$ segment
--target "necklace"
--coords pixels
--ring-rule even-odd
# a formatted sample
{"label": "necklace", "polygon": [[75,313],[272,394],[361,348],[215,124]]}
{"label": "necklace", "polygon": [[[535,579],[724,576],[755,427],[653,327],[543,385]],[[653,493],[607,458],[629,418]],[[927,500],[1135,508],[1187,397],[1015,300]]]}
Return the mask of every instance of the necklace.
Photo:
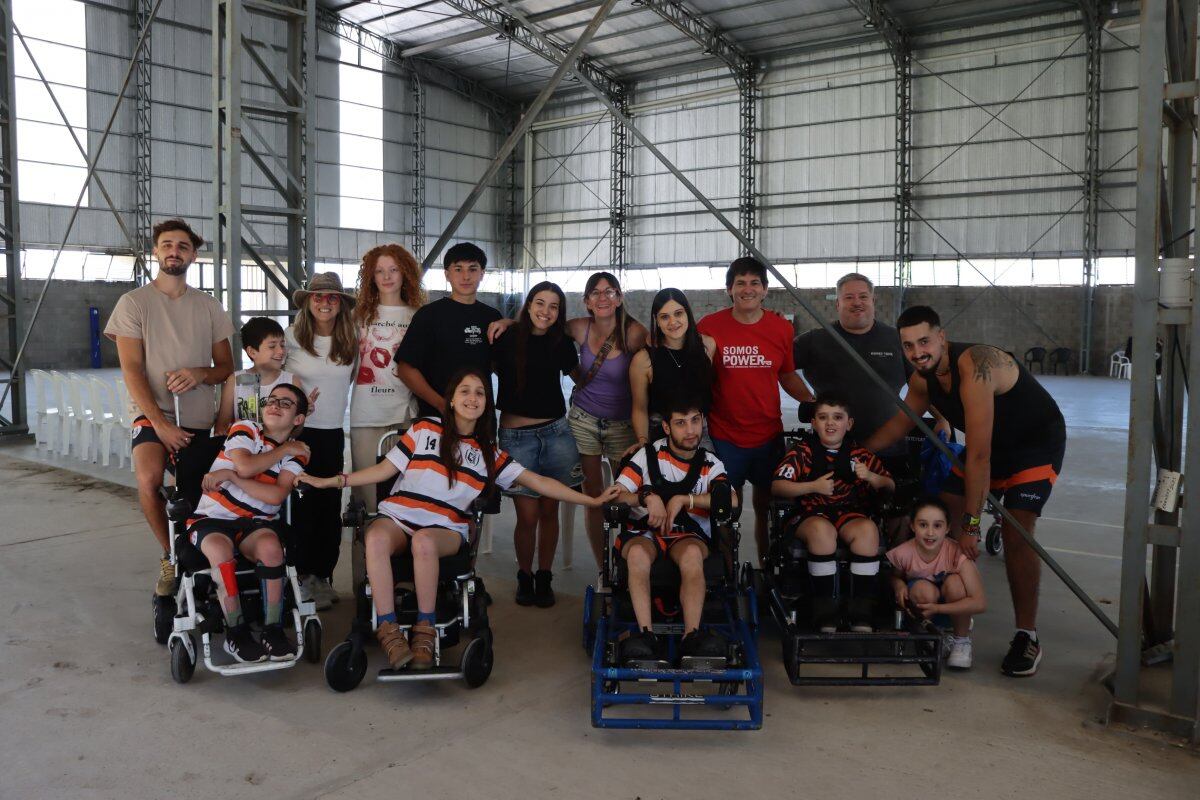
{"label": "necklace", "polygon": [[666,351],[677,368],[678,369],[682,369],[682,365],[676,358],[672,349],[664,345],[663,348]]}

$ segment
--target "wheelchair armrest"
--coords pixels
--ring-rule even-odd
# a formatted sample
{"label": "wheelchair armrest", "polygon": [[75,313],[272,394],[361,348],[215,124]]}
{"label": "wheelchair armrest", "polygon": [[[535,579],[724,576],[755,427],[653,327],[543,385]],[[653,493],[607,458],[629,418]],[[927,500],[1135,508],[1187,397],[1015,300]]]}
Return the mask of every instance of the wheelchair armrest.
{"label": "wheelchair armrest", "polygon": [[161,487],[160,493],[166,504],[166,512],[169,519],[176,522],[185,521],[195,508],[185,496],[182,490],[178,485]]}
{"label": "wheelchair armrest", "polygon": [[631,508],[628,504],[622,503],[613,503],[608,505],[604,506],[604,519],[606,524],[611,525],[620,525],[628,522],[630,518]]}
{"label": "wheelchair armrest", "polygon": [[734,505],[732,488],[727,481],[718,481],[710,487],[710,510],[712,523],[716,525],[725,526],[737,521],[740,517],[742,509],[741,505]]}
{"label": "wheelchair armrest", "polygon": [[360,525],[365,521],[366,515],[366,507],[364,502],[352,499],[348,504],[345,511],[342,516],[342,522],[345,527],[356,527]]}

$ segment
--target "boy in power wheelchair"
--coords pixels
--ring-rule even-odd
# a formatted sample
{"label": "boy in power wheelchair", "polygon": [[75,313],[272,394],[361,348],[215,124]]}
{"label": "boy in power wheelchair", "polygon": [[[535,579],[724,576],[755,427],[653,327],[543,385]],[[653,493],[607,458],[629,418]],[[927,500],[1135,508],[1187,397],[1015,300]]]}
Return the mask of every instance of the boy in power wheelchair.
{"label": "boy in power wheelchair", "polygon": [[[504,490],[518,483],[546,497],[592,507],[615,495],[615,489],[595,499],[572,490],[555,481],[525,469],[496,445],[496,416],[486,376],[474,367],[461,369],[446,386],[443,419],[419,418],[377,465],[326,479],[302,474],[301,482],[318,488],[372,485],[395,479],[390,494],[378,504],[379,514],[365,523],[364,541],[367,581],[364,592],[372,601],[372,627],[391,668],[379,676],[387,681],[461,677],[472,687],[483,684],[491,670],[491,635],[486,626],[482,587],[473,576],[471,537],[480,498],[490,497],[494,486]],[[346,691],[359,684],[367,668],[361,640],[353,630],[351,639],[332,650],[326,665],[326,679],[335,690]],[[462,656],[462,670],[440,671],[443,647],[454,646],[463,627],[474,635]],[[412,594],[395,584],[412,581],[415,593],[415,610],[407,607]]]}
{"label": "boy in power wheelchair", "polygon": [[[230,427],[223,449],[202,481],[203,496],[187,520],[187,531],[175,544],[181,575],[178,610],[170,640],[173,675],[182,683],[189,678],[197,660],[189,631],[202,631],[206,666],[224,674],[259,669],[212,666],[208,635],[219,631],[223,619],[225,634],[223,648],[241,666],[273,661],[275,668],[293,665],[299,656],[297,643],[291,640],[284,628],[285,578],[292,582],[293,597],[299,597],[294,568],[286,565],[279,512],[308,459],[308,446],[291,438],[303,424],[309,401],[299,388],[287,383],[277,385],[262,403],[262,423],[243,419]],[[300,604],[294,615],[296,636],[303,634],[307,645],[315,646],[319,657],[319,623],[310,604]],[[256,639],[243,608],[241,595],[258,592],[262,604],[261,631]],[[205,619],[209,588],[215,589],[221,619]],[[177,520],[185,509],[178,500],[170,506]],[[249,574],[258,580],[248,588],[241,585]]]}

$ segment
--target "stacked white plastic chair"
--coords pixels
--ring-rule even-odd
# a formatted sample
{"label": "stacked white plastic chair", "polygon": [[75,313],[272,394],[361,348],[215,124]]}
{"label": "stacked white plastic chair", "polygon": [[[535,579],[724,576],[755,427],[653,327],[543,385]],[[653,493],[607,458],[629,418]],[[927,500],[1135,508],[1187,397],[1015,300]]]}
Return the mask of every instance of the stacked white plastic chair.
{"label": "stacked white plastic chair", "polygon": [[1123,351],[1119,350],[1111,355],[1110,364],[1110,377],[1128,380],[1131,379],[1131,361]]}
{"label": "stacked white plastic chair", "polygon": [[134,472],[131,452],[132,446],[132,427],[133,417],[131,411],[131,399],[126,385],[123,379],[117,378],[116,383],[116,390],[118,402],[117,410],[118,422],[124,434],[117,437],[119,454],[124,464],[124,458],[129,457],[129,471]]}
{"label": "stacked white plastic chair", "polygon": [[26,380],[31,392],[36,398],[36,405],[34,431],[36,446],[39,450],[44,447],[50,450],[54,449],[61,434],[61,419],[62,410],[59,396],[55,389],[55,381],[49,372],[39,369],[31,369],[26,372]]}
{"label": "stacked white plastic chair", "polygon": [[[91,428],[93,445],[89,452],[89,460],[98,461],[103,466],[109,466],[113,447],[113,431],[122,425],[121,404],[115,387],[101,378],[93,375],[89,379],[89,385],[92,411]],[[125,454],[124,449],[118,449],[119,466],[124,467]]]}
{"label": "stacked white plastic chair", "polygon": [[93,419],[96,412],[92,401],[90,383],[88,377],[79,373],[67,373],[68,382],[69,404],[74,415],[75,441],[75,457],[82,461],[92,461],[91,455],[93,439]]}

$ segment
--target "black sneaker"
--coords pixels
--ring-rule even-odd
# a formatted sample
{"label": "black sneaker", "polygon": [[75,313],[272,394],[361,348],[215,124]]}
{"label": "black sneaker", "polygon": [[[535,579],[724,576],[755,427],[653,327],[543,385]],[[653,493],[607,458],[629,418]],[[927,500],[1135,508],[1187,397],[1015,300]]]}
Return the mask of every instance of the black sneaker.
{"label": "black sneaker", "polygon": [[620,643],[620,654],[623,664],[632,661],[654,661],[659,659],[659,644],[656,636],[648,630],[633,633]]}
{"label": "black sneaker", "polygon": [[833,633],[837,631],[839,620],[839,608],[837,598],[830,596],[818,596],[813,598],[812,603],[813,626],[822,633]]}
{"label": "black sneaker", "polygon": [[271,661],[286,661],[294,659],[297,651],[296,645],[289,639],[284,631],[282,623],[264,626],[261,636],[261,643]]}
{"label": "black sneaker", "polygon": [[688,633],[682,639],[679,652],[681,657],[706,658],[725,658],[727,654],[727,643],[725,638],[714,632],[703,630],[696,630]]}
{"label": "black sneaker", "polygon": [[1020,677],[1031,676],[1035,674],[1040,663],[1042,652],[1039,642],[1035,641],[1024,631],[1018,631],[1011,642],[1009,650],[1002,662],[1001,669],[1003,674],[1012,677]]}
{"label": "black sneaker", "polygon": [[853,597],[848,604],[848,614],[851,632],[868,633],[874,632],[873,620],[875,606],[874,599],[870,597]]}
{"label": "black sneaker", "polygon": [[262,645],[254,639],[248,625],[244,623],[227,629],[223,649],[237,661],[243,663],[260,662],[267,659],[267,654]]}
{"label": "black sneaker", "polygon": [[545,608],[552,607],[555,603],[555,596],[551,586],[553,576],[551,570],[539,570],[533,575],[534,585],[534,602],[538,607]]}
{"label": "black sneaker", "polygon": [[515,600],[518,605],[525,606],[529,606],[534,604],[535,600],[533,575],[520,569],[517,574],[517,588],[515,596]]}

